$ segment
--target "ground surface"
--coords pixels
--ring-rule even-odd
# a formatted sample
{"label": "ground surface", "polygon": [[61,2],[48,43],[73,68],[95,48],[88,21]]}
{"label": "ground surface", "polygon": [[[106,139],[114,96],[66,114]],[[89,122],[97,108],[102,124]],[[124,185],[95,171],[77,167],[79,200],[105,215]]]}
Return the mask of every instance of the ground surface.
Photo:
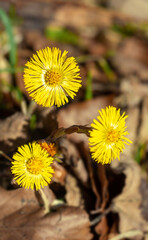
{"label": "ground surface", "polygon": [[[0,1],[0,6],[11,20],[15,45],[8,37],[9,30],[0,22],[0,99],[1,103],[0,110],[0,150],[11,158],[18,146],[33,141],[46,138],[59,128],[64,127],[65,129],[73,125],[83,126],[87,124],[88,128],[98,114],[98,110],[112,104],[128,114],[127,125],[129,138],[133,141],[132,145],[126,147],[120,161],[116,160],[110,165],[103,166],[91,160],[88,145],[88,138],[85,134],[71,133],[58,140],[63,160],[63,164],[56,164],[54,177],[50,187],[44,189],[51,210],[50,214],[45,214],[42,200],[33,191],[20,188],[14,183],[10,168],[10,161],[1,154],[0,161],[0,234],[2,240],[13,239],[18,240],[22,239],[29,240],[47,239],[54,240],[101,240],[110,239],[114,240],[121,239],[148,239],[148,188],[147,179],[148,163],[147,159],[148,153],[148,40],[148,20],[146,10],[146,1],[125,1],[124,5],[116,1],[59,1],[38,0],[32,1]],[[82,87],[74,100],[69,102],[66,106],[59,108],[43,108],[32,102],[24,87],[23,78],[23,66],[36,50],[46,47],[59,47],[63,51],[68,49],[68,55],[76,57],[80,67],[82,82]],[[69,133],[74,132],[76,128],[72,128]],[[137,15],[137,5],[140,9]]]}

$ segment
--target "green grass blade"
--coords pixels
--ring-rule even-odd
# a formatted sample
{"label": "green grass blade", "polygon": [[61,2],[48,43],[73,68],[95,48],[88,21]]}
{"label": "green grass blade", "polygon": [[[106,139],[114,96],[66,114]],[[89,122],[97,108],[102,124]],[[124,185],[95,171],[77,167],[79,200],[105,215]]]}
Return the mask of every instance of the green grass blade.
{"label": "green grass blade", "polygon": [[66,29],[58,27],[51,27],[49,28],[50,27],[46,28],[45,32],[45,36],[50,39],[54,41],[65,43],[68,43],[74,45],[78,45],[79,40],[77,35],[70,31]]}
{"label": "green grass blade", "polygon": [[86,82],[86,86],[85,99],[88,100],[93,98],[92,87],[92,76],[91,72],[88,72]]}
{"label": "green grass blade", "polygon": [[100,60],[98,62],[103,71],[108,78],[111,82],[115,82],[116,80],[116,79],[115,75],[108,63],[106,59],[104,58],[100,58]]}
{"label": "green grass blade", "polygon": [[19,72],[23,72],[24,71],[24,67],[17,67],[15,68],[6,68],[0,69],[0,73],[4,72],[8,72],[13,74]]}
{"label": "green grass blade", "polygon": [[9,56],[11,67],[14,68],[16,64],[16,44],[14,38],[13,32],[12,29],[12,25],[10,20],[6,13],[0,8],[0,19],[2,20],[2,24],[3,23],[5,28],[8,35],[10,47],[10,52]]}

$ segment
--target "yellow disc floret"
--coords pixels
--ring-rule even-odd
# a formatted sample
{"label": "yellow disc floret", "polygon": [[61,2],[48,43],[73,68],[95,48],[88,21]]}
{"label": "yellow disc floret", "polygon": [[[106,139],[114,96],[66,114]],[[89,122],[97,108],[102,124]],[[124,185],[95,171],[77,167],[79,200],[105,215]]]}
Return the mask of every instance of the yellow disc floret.
{"label": "yellow disc floret", "polygon": [[57,84],[60,84],[61,77],[59,73],[49,70],[45,73],[44,79],[45,77],[45,83],[50,86],[53,86]]}
{"label": "yellow disc floret", "polygon": [[32,157],[32,158],[27,160],[26,164],[26,168],[28,172],[32,174],[37,175],[41,173],[42,173],[42,171],[44,167],[42,160],[41,160],[37,158]]}
{"label": "yellow disc floret", "polygon": [[107,134],[107,141],[110,143],[114,143],[118,141],[119,139],[120,134],[117,130],[113,129],[112,129],[108,131]]}

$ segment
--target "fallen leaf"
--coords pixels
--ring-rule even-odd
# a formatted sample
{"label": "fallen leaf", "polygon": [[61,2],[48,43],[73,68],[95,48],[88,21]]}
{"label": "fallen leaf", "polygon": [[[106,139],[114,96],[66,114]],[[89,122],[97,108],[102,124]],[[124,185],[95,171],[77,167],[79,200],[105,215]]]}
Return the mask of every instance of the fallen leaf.
{"label": "fallen leaf", "polygon": [[136,76],[141,80],[145,81],[146,82],[148,78],[148,72],[147,65],[145,65],[141,62],[137,60],[133,59],[131,59],[123,55],[119,52],[112,58],[112,64],[118,73],[123,77]]}
{"label": "fallen leaf", "polygon": [[95,207],[93,208],[98,209],[100,206],[101,202],[101,198],[98,187],[96,181],[94,174],[95,176],[95,174],[93,170],[93,166],[91,162],[90,153],[88,149],[88,147],[85,147],[87,146],[83,143],[82,145],[81,143],[81,149],[85,158],[87,167],[90,180],[91,186],[93,192],[96,197],[95,203]]}
{"label": "fallen leaf", "polygon": [[79,207],[83,208],[84,206],[83,200],[82,199],[81,190],[78,182],[75,177],[71,176],[73,175],[68,174],[66,178],[65,189],[66,189],[66,193],[65,198],[68,205],[71,206]]}
{"label": "fallen leaf", "polygon": [[101,186],[101,196],[102,200],[101,209],[104,210],[108,202],[109,198],[108,185],[108,181],[105,168],[104,165],[100,164],[98,164],[97,167],[97,177]]}
{"label": "fallen leaf", "polygon": [[65,184],[65,180],[67,175],[67,172],[64,167],[55,161],[54,161],[52,165],[53,170],[54,168],[54,173],[52,179],[52,181],[59,183],[63,185]]}
{"label": "fallen leaf", "polygon": [[[84,35],[86,30],[92,28],[94,29],[92,30],[97,32],[96,28],[108,27],[112,25],[114,19],[121,21],[130,21],[130,18],[127,16],[118,12],[114,12],[112,11],[106,10],[97,6],[91,7],[86,5],[80,4],[76,4],[70,3],[72,4],[64,4],[59,8],[57,8],[56,12],[55,10],[54,23],[56,22],[61,24],[65,26],[69,26],[70,23],[71,27],[76,28],[80,31],[81,30],[80,34]],[[67,18],[65,18],[65,15],[67,15]]]}
{"label": "fallen leaf", "polygon": [[83,160],[82,160],[78,151],[75,145],[68,140],[69,139],[63,138],[59,140],[59,146],[60,150],[64,157],[64,161],[72,171],[79,180],[85,185],[87,183],[88,179],[88,174],[85,166]]}
{"label": "fallen leaf", "polygon": [[21,113],[18,113],[18,112],[7,118],[4,120],[0,120],[0,146],[1,151],[3,151],[7,153],[15,150],[17,146],[21,146],[20,145],[25,143],[27,140],[29,136],[28,135],[28,127],[29,121],[28,123],[28,118]]}
{"label": "fallen leaf", "polygon": [[[114,198],[112,204],[112,210],[117,213],[118,213],[119,217],[119,232],[122,233],[132,230],[140,230],[144,233],[146,231],[148,231],[148,220],[145,219],[142,214],[143,209],[142,208],[142,204],[144,200],[144,196],[141,192],[140,190],[142,182],[147,180],[142,177],[142,173],[140,168],[136,162],[129,156],[124,154],[122,154],[120,162],[118,161],[113,161],[111,165],[112,170],[117,173],[119,174],[123,173],[125,176],[125,185],[122,190],[121,194]],[[145,196],[146,198],[147,200],[147,196]]]}
{"label": "fallen leaf", "polygon": [[[141,39],[137,38],[133,36],[133,37],[123,39],[122,44],[119,44],[117,50],[117,55],[120,54],[130,60],[134,59],[142,64],[144,64],[145,68],[147,66],[148,62],[147,56],[148,54],[147,44]],[[133,49],[136,49],[136,51],[133,51]]]}
{"label": "fallen leaf", "polygon": [[88,240],[92,239],[92,235],[90,232],[90,224],[87,213],[83,210],[78,208],[72,207],[66,207],[58,208],[56,212],[50,213],[44,216],[44,210],[38,206],[36,199],[34,195],[34,192],[30,190],[20,189],[9,191],[3,190],[5,189],[0,189],[0,209],[1,213],[0,218],[0,235],[3,240],[7,240],[12,239],[18,240],[22,239],[27,240],[47,239],[54,240],[79,240],[84,239]]}
{"label": "fallen leaf", "polygon": [[36,111],[37,117],[38,115],[37,128],[38,128],[43,130],[46,134],[46,136],[47,136],[58,127],[58,123],[56,117],[57,114],[56,111],[55,107],[48,108],[42,107],[39,106]]}
{"label": "fallen leaf", "polygon": [[148,129],[147,125],[148,121],[148,98],[145,98],[143,101],[142,109],[141,114],[141,123],[139,131],[139,135],[138,142],[141,143],[147,143],[148,141]]}
{"label": "fallen leaf", "polygon": [[[105,107],[110,104],[111,105],[112,105],[113,95],[106,95],[108,96],[99,97],[89,100],[83,102],[70,104],[69,106],[60,110],[59,111],[57,116],[59,124],[59,127],[68,127],[72,125],[90,125],[88,124],[92,123],[93,119],[97,117],[98,113],[98,110]],[[67,118],[64,116],[68,116]]]}
{"label": "fallen leaf", "polygon": [[139,131],[139,123],[141,118],[140,114],[140,110],[138,106],[130,108],[128,108],[126,112],[126,113],[128,116],[127,120],[126,118],[126,123],[128,134],[129,132],[128,137],[133,143],[128,146],[127,145],[124,151],[124,154],[128,155],[126,156],[128,157],[133,156],[133,152],[135,151],[135,146],[139,137],[139,135],[137,134]]}
{"label": "fallen leaf", "polygon": [[2,220],[2,219],[10,215],[10,216],[21,209],[25,206],[34,206],[38,205],[38,203],[36,199],[33,191],[31,190],[26,190],[23,188],[12,190],[10,190],[8,191],[0,187],[0,213],[1,211],[0,218],[1,222]]}
{"label": "fallen leaf", "polygon": [[[113,103],[113,95],[106,95],[108,96],[99,97],[87,101],[76,103],[71,104],[65,108],[59,110],[58,114],[57,115],[57,120],[59,124],[59,127],[65,127],[65,128],[69,127],[73,125],[84,125],[88,126],[94,121],[92,120],[98,116],[98,110],[107,106],[108,105],[112,105]],[[87,146],[88,144],[88,137],[84,134],[80,134],[74,133],[72,134],[67,136],[69,139],[76,143],[85,142]],[[69,117],[64,117],[67,116]]]}
{"label": "fallen leaf", "polygon": [[108,226],[107,220],[106,216],[103,216],[100,222],[96,225],[95,230],[98,235],[100,235],[99,240],[107,240],[108,238],[107,239],[108,229],[109,229]]}
{"label": "fallen leaf", "polygon": [[[0,75],[0,81],[1,91],[6,91],[8,86],[10,86],[11,83],[12,85],[10,73],[8,72],[1,72]],[[1,55],[2,53],[0,55],[1,69],[5,69],[9,68],[9,64],[7,60],[5,59],[3,55]],[[1,45],[1,49],[3,49],[2,47]]]}
{"label": "fallen leaf", "polygon": [[118,1],[114,0],[110,0],[112,1],[108,1],[108,8],[109,6],[113,9],[117,9],[115,10],[119,12],[122,14],[124,13],[129,15],[130,16],[135,17],[141,19],[147,19],[148,13],[148,5],[147,1],[143,0],[137,1],[132,0],[124,1],[124,2],[121,0]]}

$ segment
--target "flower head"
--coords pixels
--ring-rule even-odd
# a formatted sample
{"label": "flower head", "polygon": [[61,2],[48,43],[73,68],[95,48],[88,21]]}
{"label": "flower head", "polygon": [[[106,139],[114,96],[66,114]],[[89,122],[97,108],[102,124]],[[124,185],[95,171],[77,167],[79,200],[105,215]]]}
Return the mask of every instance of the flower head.
{"label": "flower head", "polygon": [[57,149],[54,143],[48,143],[45,141],[40,141],[38,142],[42,148],[46,150],[49,154],[50,155],[53,157],[57,152]]}
{"label": "flower head", "polygon": [[68,52],[64,50],[63,54],[59,49],[46,47],[45,49],[37,51],[37,53],[33,55],[33,57],[27,62],[25,66],[28,67],[23,71],[25,72],[24,76],[24,80],[25,86],[29,94],[32,98],[34,100],[39,104],[45,107],[50,107],[54,105],[59,107],[69,101],[67,96],[71,96],[72,100],[81,86],[81,82],[79,74],[80,69],[79,68],[74,57],[68,57],[66,56]]}
{"label": "flower head", "polygon": [[54,171],[51,166],[52,161],[53,163],[53,158],[49,156],[48,152],[45,150],[41,148],[40,144],[33,142],[34,143],[25,144],[25,145],[18,148],[18,152],[16,152],[13,156],[13,158],[11,170],[14,175],[14,178],[17,183],[21,186],[28,189],[30,188],[32,189],[35,187],[36,190],[38,190],[42,187],[47,186],[50,182]]}
{"label": "flower head", "polygon": [[116,158],[120,159],[120,152],[123,152],[124,147],[125,148],[124,144],[130,145],[128,144],[133,142],[130,141],[130,140],[125,137],[128,133],[129,132],[125,131],[126,127],[125,124],[125,120],[128,116],[124,113],[120,116],[120,108],[118,111],[114,106],[110,106],[98,112],[101,114],[97,117],[98,121],[94,119],[94,123],[91,124],[92,128],[93,128],[90,132],[89,145],[90,143],[90,150],[92,153],[92,158],[99,163],[106,164],[111,163],[112,160]]}

